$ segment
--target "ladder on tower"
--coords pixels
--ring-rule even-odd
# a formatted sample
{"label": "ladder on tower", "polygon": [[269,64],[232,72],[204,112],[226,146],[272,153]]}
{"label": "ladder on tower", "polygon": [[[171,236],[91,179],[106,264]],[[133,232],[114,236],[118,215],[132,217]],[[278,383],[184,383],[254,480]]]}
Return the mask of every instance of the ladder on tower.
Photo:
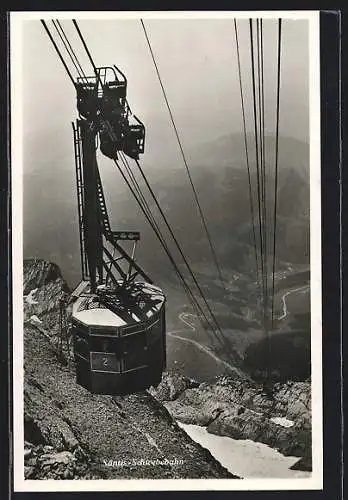
{"label": "ladder on tower", "polygon": [[[103,256],[102,261],[102,265],[106,272],[106,285],[110,279],[115,288],[119,288],[134,280],[139,273],[149,284],[153,282],[135,261],[134,256],[135,244],[131,257],[128,253],[121,245],[121,241],[132,241],[136,244],[140,237],[139,231],[112,231],[108,214],[105,197],[98,165],[96,165],[95,189],[96,189],[98,217],[102,228],[103,239],[102,248]],[[74,139],[74,148],[76,172],[78,210],[81,261],[82,277],[82,281],[88,281],[90,277],[87,258],[84,225],[84,213],[88,200],[85,200],[83,166],[82,139],[80,130],[79,120],[75,123],[72,123]],[[113,271],[117,273],[116,277]]]}
{"label": "ladder on tower", "polygon": [[80,252],[81,257],[81,261],[82,279],[85,280],[89,278],[88,268],[85,250],[84,227],[83,206],[84,208],[84,190],[82,169],[81,146],[81,138],[79,128],[75,123],[72,123],[73,128],[74,142],[74,151],[76,172],[77,192],[78,217],[79,223]]}

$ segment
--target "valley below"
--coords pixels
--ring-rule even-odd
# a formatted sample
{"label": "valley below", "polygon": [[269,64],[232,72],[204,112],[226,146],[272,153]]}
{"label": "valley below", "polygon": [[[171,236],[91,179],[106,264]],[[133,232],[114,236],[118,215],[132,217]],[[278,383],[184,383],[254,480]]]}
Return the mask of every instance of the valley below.
{"label": "valley below", "polygon": [[[275,281],[274,312],[274,328],[267,336],[262,326],[262,313],[256,283],[241,273],[231,270],[225,288],[210,276],[202,273],[196,273],[223,333],[224,343],[221,345],[221,335],[215,334],[203,324],[179,287],[163,285],[167,294],[168,312],[167,319],[168,367],[176,372],[204,381],[208,381],[220,374],[232,374],[237,371],[260,381],[266,377],[266,372],[270,370],[275,381],[304,380],[310,377],[310,357],[309,272],[304,266],[281,271]],[[273,352],[270,366],[266,366],[268,359],[265,351],[268,346]]]}

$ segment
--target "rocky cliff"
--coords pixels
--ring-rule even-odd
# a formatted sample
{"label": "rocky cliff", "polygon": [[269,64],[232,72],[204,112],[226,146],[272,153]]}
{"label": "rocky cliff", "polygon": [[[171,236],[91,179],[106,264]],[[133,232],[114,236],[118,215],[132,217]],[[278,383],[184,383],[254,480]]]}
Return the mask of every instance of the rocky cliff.
{"label": "rocky cliff", "polygon": [[55,479],[140,478],[236,478],[219,464],[209,452],[191,440],[170,415],[166,408],[147,392],[121,397],[102,396],[92,394],[76,384],[73,361],[65,340],[61,349],[59,342],[59,303],[70,292],[56,265],[40,260],[25,261],[24,270],[24,387],[25,477],[32,479],[51,478]]}
{"label": "rocky cliff", "polygon": [[69,338],[59,339],[59,310],[61,301],[68,296],[69,290],[57,266],[41,260],[32,260],[24,262],[24,386],[25,476],[32,479],[45,478],[77,479],[84,478],[236,478],[217,462],[209,452],[191,440],[176,422],[193,423],[207,427],[208,432],[240,439],[249,439],[266,443],[285,454],[302,457],[296,466],[305,470],[311,470],[311,403],[309,383],[290,382],[276,385],[272,399],[266,396],[258,384],[237,379],[220,378],[213,384],[201,383],[173,373],[165,373],[159,386],[146,392],[120,397],[93,395],[75,383],[74,365]]}
{"label": "rocky cliff", "polygon": [[309,382],[289,382],[285,384],[275,384],[272,395],[266,394],[261,387],[254,383],[227,377],[218,378],[214,384],[203,383],[198,385],[189,379],[171,374],[164,374],[162,381],[158,387],[150,390],[152,395],[168,409],[169,413],[176,419],[184,423],[205,426],[210,433],[237,439],[249,439],[266,444],[286,455],[302,457],[303,470],[311,470],[311,398]]}

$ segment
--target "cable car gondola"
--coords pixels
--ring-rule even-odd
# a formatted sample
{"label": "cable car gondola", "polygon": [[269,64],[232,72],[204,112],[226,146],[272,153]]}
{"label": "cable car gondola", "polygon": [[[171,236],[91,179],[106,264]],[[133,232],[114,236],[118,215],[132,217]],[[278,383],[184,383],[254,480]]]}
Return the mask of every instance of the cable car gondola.
{"label": "cable car gondola", "polygon": [[[77,383],[94,393],[115,395],[132,393],[159,384],[166,362],[165,321],[165,295],[134,260],[135,247],[140,237],[139,232],[125,231],[118,232],[111,230],[96,154],[98,133],[101,153],[115,160],[120,151],[137,160],[144,149],[145,128],[140,120],[131,114],[126,97],[127,79],[115,66],[98,68],[95,77],[78,78],[76,85],[79,119],[73,124],[81,252],[82,280],[73,293],[72,331]],[[133,251],[129,254],[123,246],[126,241],[133,242]]]}
{"label": "cable car gondola", "polygon": [[92,293],[88,281],[83,281],[76,291],[72,314],[72,330],[77,383],[94,393],[105,394],[125,394],[143,390],[160,382],[165,363],[165,296],[159,288],[144,282],[133,283],[121,291],[102,285],[98,286],[96,293]]}

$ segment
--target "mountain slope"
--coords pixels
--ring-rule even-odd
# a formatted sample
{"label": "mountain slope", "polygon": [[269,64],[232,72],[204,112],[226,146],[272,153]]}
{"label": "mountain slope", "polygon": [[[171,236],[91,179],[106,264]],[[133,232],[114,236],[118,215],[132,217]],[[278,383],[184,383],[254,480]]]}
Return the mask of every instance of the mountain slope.
{"label": "mountain slope", "polygon": [[24,416],[25,450],[25,477],[32,479],[46,479],[151,478],[235,478],[204,449],[191,440],[178,426],[163,406],[147,392],[121,397],[103,396],[92,394],[76,384],[74,363],[64,343],[63,353],[59,356],[59,302],[67,292],[67,287],[56,265],[38,260],[26,261],[24,266],[25,300],[24,351]]}

